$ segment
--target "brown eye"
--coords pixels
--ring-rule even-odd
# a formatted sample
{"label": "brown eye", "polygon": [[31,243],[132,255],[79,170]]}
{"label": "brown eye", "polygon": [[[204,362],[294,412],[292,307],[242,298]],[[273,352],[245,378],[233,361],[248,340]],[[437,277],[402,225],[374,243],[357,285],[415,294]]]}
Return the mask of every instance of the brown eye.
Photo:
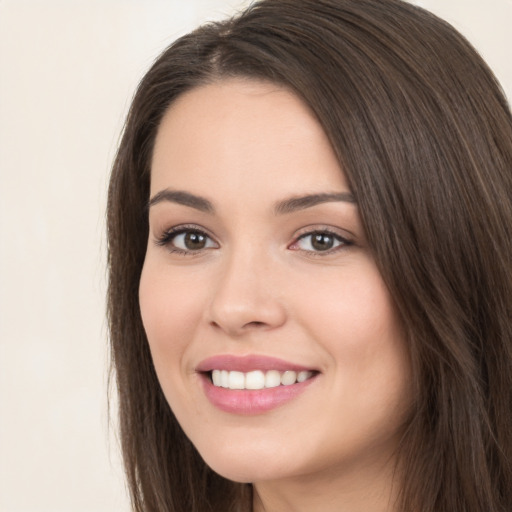
{"label": "brown eye", "polygon": [[179,253],[190,253],[199,252],[206,249],[218,248],[218,244],[208,235],[204,232],[194,229],[178,228],[178,229],[167,232],[157,241],[158,245],[166,247],[172,252]]}
{"label": "brown eye", "polygon": [[200,250],[205,248],[207,243],[208,237],[201,233],[197,232],[185,232],[183,242],[187,250]]}
{"label": "brown eye", "polygon": [[312,253],[327,253],[335,251],[336,249],[351,245],[352,243],[338,235],[327,231],[317,231],[309,233],[303,235],[293,244],[293,248]]}
{"label": "brown eye", "polygon": [[321,233],[312,235],[311,240],[311,245],[315,250],[320,251],[325,251],[331,249],[334,245],[335,240],[333,235]]}

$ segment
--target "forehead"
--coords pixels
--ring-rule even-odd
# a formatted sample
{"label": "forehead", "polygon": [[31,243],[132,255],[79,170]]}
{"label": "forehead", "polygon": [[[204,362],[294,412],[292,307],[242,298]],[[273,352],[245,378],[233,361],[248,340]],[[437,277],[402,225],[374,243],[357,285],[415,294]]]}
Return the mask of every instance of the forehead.
{"label": "forehead", "polygon": [[330,143],[322,127],[308,106],[296,95],[287,89],[273,84],[251,80],[233,79],[200,86],[180,96],[167,111],[158,130],[152,161],[151,194],[164,188],[189,189],[206,196],[216,193],[243,192],[249,193],[263,192],[277,197],[281,192],[286,194],[324,192],[331,189],[348,190],[345,179]]}

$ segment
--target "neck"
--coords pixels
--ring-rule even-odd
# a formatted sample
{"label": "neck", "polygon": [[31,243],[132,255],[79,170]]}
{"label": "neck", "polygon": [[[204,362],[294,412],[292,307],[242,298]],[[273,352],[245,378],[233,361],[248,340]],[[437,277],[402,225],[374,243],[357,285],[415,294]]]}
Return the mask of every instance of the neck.
{"label": "neck", "polygon": [[305,475],[276,481],[260,482],[254,484],[254,491],[253,512],[286,512],[292,510],[296,512],[309,512],[313,510],[320,510],[324,512],[397,512],[396,499],[399,486],[397,481],[393,463],[389,462],[384,465],[349,469],[341,468],[334,472],[330,470],[328,474]]}

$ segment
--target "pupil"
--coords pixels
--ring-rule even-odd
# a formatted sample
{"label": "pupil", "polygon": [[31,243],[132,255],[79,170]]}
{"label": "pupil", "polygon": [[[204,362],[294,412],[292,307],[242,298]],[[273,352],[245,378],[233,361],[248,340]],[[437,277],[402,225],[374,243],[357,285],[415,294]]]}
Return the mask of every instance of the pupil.
{"label": "pupil", "polygon": [[187,248],[192,250],[196,250],[204,248],[206,240],[205,236],[199,233],[190,232],[185,235],[185,244]]}
{"label": "pupil", "polygon": [[312,245],[316,250],[323,251],[330,249],[334,245],[334,240],[331,235],[321,234],[317,234],[313,236]]}

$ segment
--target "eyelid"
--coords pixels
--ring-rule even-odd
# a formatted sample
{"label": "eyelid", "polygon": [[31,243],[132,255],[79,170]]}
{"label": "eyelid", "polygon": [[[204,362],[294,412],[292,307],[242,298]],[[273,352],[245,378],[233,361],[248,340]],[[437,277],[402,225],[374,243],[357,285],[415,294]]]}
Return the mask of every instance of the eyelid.
{"label": "eyelid", "polygon": [[351,241],[356,238],[356,234],[347,229],[332,225],[328,224],[309,224],[301,228],[296,231],[294,235],[295,239],[297,239],[304,235],[321,232],[325,232],[334,235],[343,239]]}
{"label": "eyelid", "polygon": [[[166,247],[170,252],[180,254],[193,256],[201,254],[205,251],[221,247],[215,237],[205,228],[196,224],[182,224],[163,229],[159,235],[155,235],[154,243],[158,246]],[[348,237],[342,233],[349,233],[349,232],[331,226],[319,225],[314,226],[310,225],[299,230],[295,235],[293,240],[287,247],[288,249],[302,252],[312,256],[319,256],[332,254],[340,250],[348,247],[354,245],[353,236],[351,233]],[[206,247],[199,249],[183,249],[171,244],[178,235],[188,232],[194,232],[206,236],[216,247]],[[299,242],[307,237],[317,234],[325,234],[333,237],[340,243],[334,247],[324,250],[314,250],[304,249],[297,246]]]}
{"label": "eyelid", "polygon": [[[328,226],[310,226],[303,228],[295,235],[293,242],[288,247],[288,249],[299,251],[314,256],[319,256],[332,254],[340,250],[354,245],[353,236],[351,233],[349,237],[340,233],[341,229]],[[302,240],[309,236],[312,236],[316,234],[326,234],[331,236],[342,243],[329,249],[322,251],[307,250],[296,247],[300,240]]]}
{"label": "eyelid", "polygon": [[170,252],[179,254],[190,255],[198,255],[205,251],[214,248],[212,247],[206,247],[202,249],[192,250],[185,250],[172,245],[172,241],[181,234],[189,232],[194,232],[203,235],[212,241],[218,249],[219,244],[213,235],[209,233],[209,231],[201,226],[194,224],[181,224],[162,230],[161,234],[155,236],[154,242],[158,246],[166,247]]}

